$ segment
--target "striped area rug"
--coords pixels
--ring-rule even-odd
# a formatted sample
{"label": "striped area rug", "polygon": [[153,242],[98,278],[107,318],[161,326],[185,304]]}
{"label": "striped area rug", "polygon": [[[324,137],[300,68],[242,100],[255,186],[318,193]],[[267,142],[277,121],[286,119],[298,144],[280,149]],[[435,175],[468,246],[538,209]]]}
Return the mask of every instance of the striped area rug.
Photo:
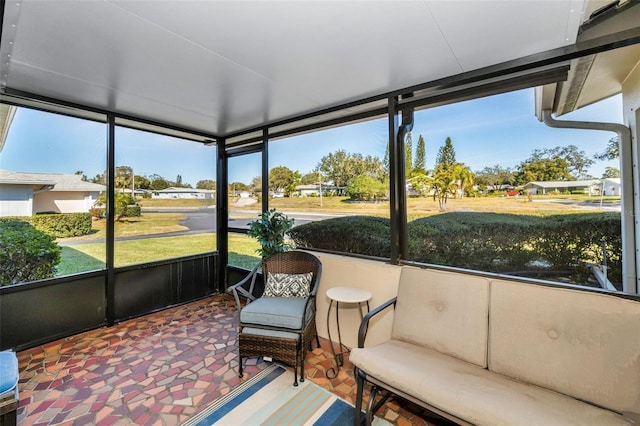
{"label": "striped area rug", "polygon": [[[248,425],[320,425],[353,425],[353,406],[309,380],[299,383],[298,387],[293,387],[293,372],[274,364],[238,386],[232,391],[183,424],[187,426],[230,425],[234,426]],[[381,426],[390,424],[377,417],[373,423]]]}

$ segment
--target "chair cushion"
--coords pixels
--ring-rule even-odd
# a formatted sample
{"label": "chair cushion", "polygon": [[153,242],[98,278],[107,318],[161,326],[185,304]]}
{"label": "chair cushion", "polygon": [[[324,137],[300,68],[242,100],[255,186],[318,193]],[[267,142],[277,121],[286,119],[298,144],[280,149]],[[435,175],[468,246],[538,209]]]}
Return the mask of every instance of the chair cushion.
{"label": "chair cushion", "polygon": [[273,273],[268,273],[264,292],[262,297],[298,297],[305,298],[309,297],[311,280],[312,280],[313,273],[295,274]]}
{"label": "chair cushion", "polygon": [[17,385],[19,377],[18,368],[18,363],[16,355],[13,351],[2,351],[0,354],[0,395],[8,391],[12,391]]}
{"label": "chair cushion", "polygon": [[305,305],[307,299],[302,298],[280,297],[261,297],[243,308],[240,313],[240,323],[244,326],[250,325],[255,326],[263,326],[283,328],[302,331],[303,326],[303,315],[305,319],[304,324],[308,323],[314,314],[313,309],[313,303],[309,303],[306,314],[304,313]]}
{"label": "chair cushion", "polygon": [[363,348],[353,348],[349,360],[365,372],[390,385],[419,399],[430,405],[471,423],[481,425],[630,425],[631,421],[615,413],[543,388],[515,381],[472,364],[434,350],[398,340],[391,340],[380,345]]}

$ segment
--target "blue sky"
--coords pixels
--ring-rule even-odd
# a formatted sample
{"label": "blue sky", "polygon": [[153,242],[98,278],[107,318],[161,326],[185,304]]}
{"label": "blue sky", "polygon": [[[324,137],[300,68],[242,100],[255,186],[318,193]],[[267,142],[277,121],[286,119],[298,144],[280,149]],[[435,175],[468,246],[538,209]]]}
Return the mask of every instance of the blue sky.
{"label": "blue sky", "polygon": [[[608,132],[549,128],[538,121],[534,114],[533,89],[519,91],[416,112],[412,134],[414,149],[421,133],[426,140],[427,168],[432,168],[438,151],[447,137],[451,137],[458,161],[463,162],[475,171],[497,164],[512,168],[528,157],[534,148],[549,148],[574,144],[590,156],[602,151],[613,134]],[[104,171],[106,159],[106,125],[21,108],[16,115],[3,150],[0,154],[0,169],[23,172],[72,173],[81,169],[89,178]],[[184,182],[194,185],[201,179],[215,179],[215,147],[206,147],[194,142],[184,142],[168,137],[121,128],[116,133],[116,164],[131,166],[137,175],[157,174],[174,181],[179,173]],[[313,170],[323,156],[340,149],[383,158],[387,141],[387,120],[380,119],[274,141],[270,146],[270,167],[283,165],[304,174]],[[620,95],[559,118],[569,120],[600,121],[622,123],[622,107]],[[239,181],[249,183],[251,178],[260,174],[260,155],[252,155],[230,159],[230,182]],[[598,178],[607,166],[619,167],[616,162],[597,162],[589,171]]]}

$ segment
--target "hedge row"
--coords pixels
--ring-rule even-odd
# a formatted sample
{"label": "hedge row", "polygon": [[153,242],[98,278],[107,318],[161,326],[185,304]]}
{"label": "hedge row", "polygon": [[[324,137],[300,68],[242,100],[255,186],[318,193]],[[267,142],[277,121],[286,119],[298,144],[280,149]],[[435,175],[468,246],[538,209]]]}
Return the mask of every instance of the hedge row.
{"label": "hedge row", "polygon": [[[521,274],[538,271],[568,273],[575,282],[584,282],[589,274],[587,263],[602,263],[602,239],[606,243],[609,280],[615,284],[622,282],[622,252],[620,215],[615,213],[595,213],[560,215],[544,217],[489,213],[453,212],[418,219],[408,223],[409,259],[420,262],[484,271]],[[376,217],[359,216],[331,219],[298,226],[289,233],[298,246],[310,247],[382,257],[390,257],[390,237],[389,220]]]}
{"label": "hedge row", "polygon": [[60,260],[60,248],[51,236],[37,229],[27,222],[15,219],[0,219],[0,286],[32,281],[54,277],[55,269]]}
{"label": "hedge row", "polygon": [[55,238],[63,238],[86,235],[89,234],[92,228],[92,218],[90,213],[66,213],[62,214],[38,214],[28,219],[35,228],[48,234]]}

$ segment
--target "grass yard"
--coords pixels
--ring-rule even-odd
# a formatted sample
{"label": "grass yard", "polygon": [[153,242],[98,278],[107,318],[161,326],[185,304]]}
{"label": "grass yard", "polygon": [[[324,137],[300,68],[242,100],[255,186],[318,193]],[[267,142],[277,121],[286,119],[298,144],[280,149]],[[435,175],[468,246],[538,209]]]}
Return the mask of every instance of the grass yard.
{"label": "grass yard", "polygon": [[[151,238],[115,242],[115,266],[120,267],[133,264],[142,263],[214,251],[216,250],[216,233],[204,234]],[[61,276],[105,268],[106,247],[104,243],[89,243],[62,247],[61,261],[57,268],[57,275]],[[251,269],[260,258],[255,252],[258,247],[257,241],[245,235],[229,235],[229,260],[231,264]]]}
{"label": "grass yard", "polygon": [[[581,195],[534,196],[532,202],[525,197],[488,197],[448,199],[447,212],[466,211],[545,216],[555,214],[570,214],[579,212],[602,211],[600,198]],[[216,249],[216,234],[204,234],[150,238],[126,241],[116,241],[115,246],[115,262],[117,267],[212,251]],[[323,197],[321,208],[319,197],[279,198],[270,200],[270,207],[283,212],[334,213],[389,217],[389,202],[351,202],[345,197]],[[186,218],[183,214],[169,213],[143,212],[142,217],[126,218],[116,224],[115,231],[116,237],[158,234],[187,230],[179,222]],[[105,268],[105,243],[97,242],[63,247],[62,257],[57,276]],[[251,269],[260,258],[255,252],[258,247],[257,241],[245,235],[231,234],[229,238],[229,264]],[[441,213],[437,202],[430,198],[408,198],[407,203],[408,221]],[[177,199],[173,200],[142,200],[141,205],[148,207],[204,207],[210,204],[210,200]],[[62,239],[58,242],[90,240],[106,240],[106,220],[93,221],[93,231],[88,235],[71,239]],[[233,217],[257,218],[258,203],[245,207],[233,207]],[[619,197],[605,197],[602,201],[603,207],[619,202]]]}

